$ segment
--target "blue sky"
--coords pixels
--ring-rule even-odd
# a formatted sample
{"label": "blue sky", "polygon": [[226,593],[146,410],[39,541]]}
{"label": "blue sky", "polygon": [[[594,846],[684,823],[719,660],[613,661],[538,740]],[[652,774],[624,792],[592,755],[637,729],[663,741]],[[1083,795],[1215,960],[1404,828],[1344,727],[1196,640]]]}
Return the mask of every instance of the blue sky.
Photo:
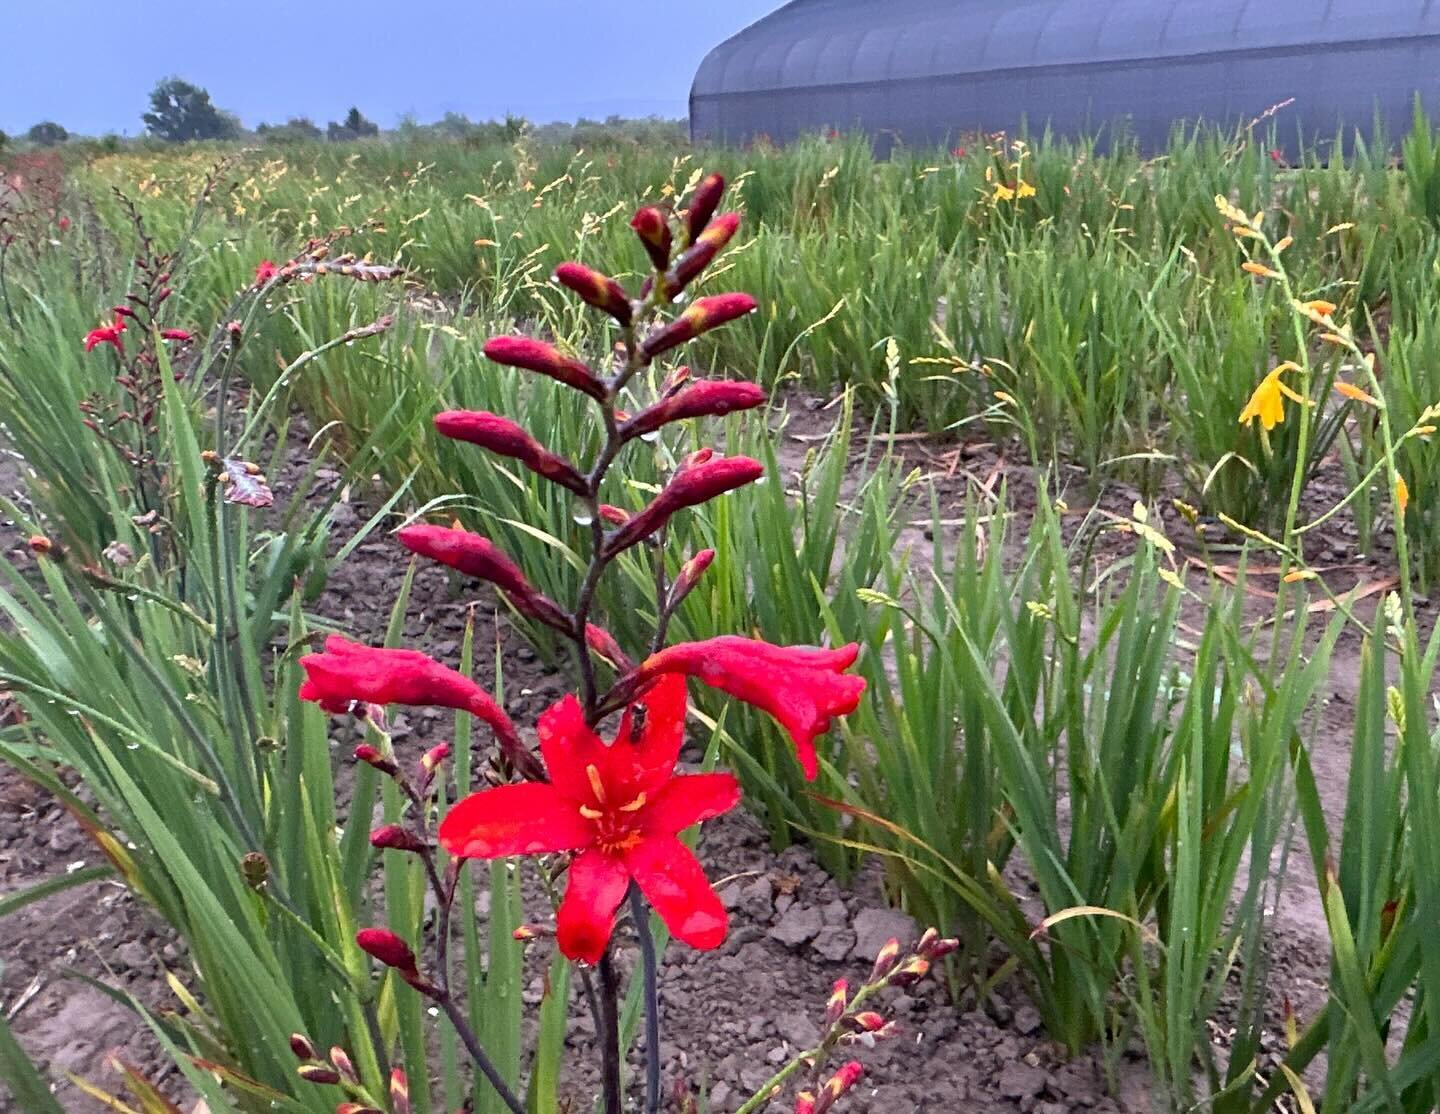
{"label": "blue sky", "polygon": [[719,41],[781,4],[781,0],[724,0],[717,4],[574,0],[483,0],[469,3],[434,0],[251,0],[247,3],[185,0],[0,0],[0,128],[13,134],[49,118],[80,134],[140,133],[149,91],[161,77],[176,74],[207,88],[218,106],[237,113],[248,126],[305,114],[321,124],[340,117],[352,103],[385,127],[411,112],[424,123],[456,110],[478,120],[513,112],[540,121],[617,113],[683,115],[691,79],[702,56]]}

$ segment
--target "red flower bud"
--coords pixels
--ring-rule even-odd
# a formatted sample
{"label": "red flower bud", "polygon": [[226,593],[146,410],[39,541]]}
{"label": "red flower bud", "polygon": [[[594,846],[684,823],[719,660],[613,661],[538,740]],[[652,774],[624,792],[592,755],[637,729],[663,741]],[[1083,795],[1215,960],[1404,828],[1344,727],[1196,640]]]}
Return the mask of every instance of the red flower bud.
{"label": "red flower bud", "polygon": [[844,1015],[848,1002],[848,983],[844,978],[835,980],[825,1011],[825,1025],[827,1029],[832,1026]]}
{"label": "red flower bud", "polygon": [[290,1047],[296,1058],[302,1061],[312,1061],[318,1059],[318,1052],[308,1038],[301,1034],[296,1033],[291,1035],[289,1039]]}
{"label": "red flower bud", "polygon": [[726,186],[725,179],[717,172],[703,179],[696,187],[691,196],[690,203],[686,213],[686,223],[689,243],[693,243],[698,239],[709,223],[723,196]]}
{"label": "red flower bud", "polygon": [[564,355],[552,345],[532,338],[511,336],[490,338],[484,346],[484,354],[494,362],[527,370],[549,377],[600,400],[604,399],[607,390],[592,370],[582,361]]}
{"label": "red flower bud", "polygon": [[611,524],[619,526],[628,523],[632,517],[630,513],[622,508],[609,504],[600,504],[599,513],[602,520]]}
{"label": "red flower bud", "polygon": [[359,1077],[347,1052],[339,1046],[331,1047],[329,1059],[345,1083],[352,1085],[359,1085]]}
{"label": "red flower bud", "polygon": [[622,325],[631,324],[633,312],[629,299],[621,285],[613,279],[578,262],[565,262],[557,267],[553,276],[556,281],[578,295],[585,302],[611,315]]}
{"label": "red flower bud", "polygon": [[806,1091],[802,1091],[797,1094],[795,1106],[794,1110],[794,1114],[814,1114],[816,1101],[813,1093]]}
{"label": "red flower bud", "polygon": [[52,554],[56,547],[54,542],[46,536],[37,534],[32,536],[28,539],[27,544],[32,553],[37,556],[43,556]]}
{"label": "red flower bud", "polygon": [[354,755],[356,760],[364,762],[387,776],[393,776],[398,773],[398,767],[394,761],[386,757],[375,747],[369,744],[360,744],[355,748]]}
{"label": "red flower bud", "polygon": [[571,631],[570,620],[559,607],[530,584],[517,565],[493,543],[482,536],[462,529],[426,524],[415,524],[397,532],[397,539],[411,551],[451,567],[465,575],[496,584],[520,613],[563,632]]}
{"label": "red flower bud", "polygon": [[737,213],[727,213],[714,220],[675,261],[664,277],[664,294],[671,299],[707,268],[733,237],[739,226],[740,218]]}
{"label": "red flower bud", "polygon": [[648,206],[638,210],[632,219],[631,226],[639,237],[656,271],[664,271],[668,264],[672,245],[672,234],[665,213],[657,207]]}
{"label": "red flower bud", "polygon": [[586,642],[591,650],[618,670],[625,671],[633,670],[634,664],[632,660],[623,650],[609,632],[592,623],[586,627]]}
{"label": "red flower bud", "polygon": [[646,337],[641,346],[642,353],[648,359],[652,359],[717,327],[755,310],[757,303],[749,294],[730,293],[699,298],[679,316]]}
{"label": "red flower bud", "polygon": [[834,1106],[835,1102],[858,1083],[864,1072],[863,1066],[857,1061],[850,1061],[842,1066],[823,1086],[815,1101],[813,1114],[823,1114]]}
{"label": "red flower bud", "polygon": [[440,743],[426,751],[421,757],[420,762],[422,770],[427,774],[432,774],[449,756],[451,752],[451,747],[449,743]]}
{"label": "red flower bud", "polygon": [[397,824],[389,824],[373,830],[370,836],[370,844],[377,849],[390,849],[408,852],[421,852],[426,845],[412,833]]}
{"label": "red flower bud", "polygon": [[751,409],[764,403],[767,397],[764,389],[753,383],[736,381],[692,380],[675,392],[635,415],[621,426],[621,434],[626,440],[655,431],[672,421],[713,415],[724,415],[731,412]]}
{"label": "red flower bud", "polygon": [[226,324],[226,330],[232,341],[237,341],[241,338],[243,331],[242,323],[238,320],[232,320]]}
{"label": "red flower bud", "polygon": [[356,943],[360,948],[383,965],[399,970],[403,974],[418,975],[415,956],[409,945],[394,932],[381,928],[366,928],[357,932]]}
{"label": "red flower bud", "polygon": [[417,651],[368,647],[334,634],[326,640],[324,653],[304,656],[299,661],[307,676],[298,693],[301,699],[315,702],[331,713],[343,713],[355,702],[383,705],[396,704],[446,707],[469,712],[490,726],[508,760],[528,778],[540,776],[539,762],[524,748],[512,722],[495,700],[474,681]]}
{"label": "red flower bud", "polygon": [[391,1072],[389,1088],[393,1114],[410,1114],[411,1106],[407,1075],[402,1068],[396,1067]]}
{"label": "red flower bud", "polygon": [[380,1109],[366,1104],[346,1101],[337,1106],[335,1114],[385,1114]]}
{"label": "red flower bud", "polygon": [[869,981],[874,982],[890,972],[900,957],[901,945],[899,939],[891,937],[881,948],[877,954],[871,972]]}
{"label": "red flower bud", "polygon": [[[671,645],[647,659],[636,673],[616,684],[621,691],[636,691],[665,673],[684,673],[770,713],[787,731],[796,745],[798,758],[807,777],[813,781],[819,771],[814,739],[829,730],[834,717],[854,712],[865,689],[865,679],[845,673],[859,655],[856,643],[832,650],[803,647],[782,647],[738,636],[723,636],[703,641]],[[889,963],[899,957],[897,944]]]}
{"label": "red flower bud", "polygon": [[667,606],[672,612],[695,587],[715,557],[715,551],[710,548],[699,552],[683,564],[670,589],[667,601]]}
{"label": "red flower bud", "polygon": [[279,270],[273,262],[267,259],[261,262],[256,268],[254,281],[256,286],[262,286],[274,279]]}
{"label": "red flower bud", "polygon": [[684,466],[673,475],[667,485],[651,503],[612,534],[606,543],[606,553],[611,557],[657,532],[678,510],[701,504],[724,493],[754,481],[763,475],[764,469],[760,463],[748,457],[737,456],[701,460]]}
{"label": "red flower bud", "polygon": [[187,330],[175,328],[161,330],[160,335],[162,339],[180,342],[188,342],[193,339],[193,335]]}
{"label": "red flower bud", "polygon": [[123,305],[118,305],[113,307],[114,314],[132,319],[137,319],[137,315],[131,307]]}
{"label": "red flower bud", "polygon": [[873,1033],[883,1029],[886,1024],[885,1018],[876,1011],[863,1011],[854,1015],[851,1019],[854,1025],[859,1031]]}
{"label": "red flower bud", "polygon": [[890,984],[896,987],[905,988],[915,985],[928,974],[930,967],[930,961],[924,957],[916,956],[909,961],[889,978]]}
{"label": "red flower bud", "polygon": [[589,490],[585,480],[571,463],[547,449],[514,421],[486,411],[447,411],[436,415],[434,422],[437,431],[446,437],[477,445],[497,454],[517,460],[534,473],[577,494],[584,495]]}
{"label": "red flower bud", "polygon": [[340,1075],[332,1068],[316,1064],[304,1064],[297,1069],[297,1075],[302,1079],[311,1083],[325,1085],[332,1085],[340,1083],[341,1079]]}

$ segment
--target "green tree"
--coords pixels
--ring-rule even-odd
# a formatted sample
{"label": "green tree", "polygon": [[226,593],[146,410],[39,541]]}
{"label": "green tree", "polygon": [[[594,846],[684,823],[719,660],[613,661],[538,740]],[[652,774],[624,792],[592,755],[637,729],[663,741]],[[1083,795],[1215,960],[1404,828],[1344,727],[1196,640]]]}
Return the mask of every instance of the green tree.
{"label": "green tree", "polygon": [[142,119],[151,135],[170,142],[180,142],[232,138],[239,134],[238,120],[215,107],[207,90],[176,77],[161,80],[150,95],[151,110],[142,115]]}
{"label": "green tree", "polygon": [[379,134],[379,127],[363,115],[357,107],[352,106],[342,121],[338,123],[333,121],[327,127],[326,135],[329,140],[339,142],[375,136]]}
{"label": "green tree", "polygon": [[295,117],[280,125],[260,124],[256,129],[256,135],[266,142],[280,144],[305,142],[319,140],[323,134],[320,128],[307,117]]}
{"label": "green tree", "polygon": [[68,140],[69,134],[67,130],[59,124],[52,121],[42,121],[32,126],[27,133],[28,141],[38,146],[45,147],[52,147],[62,144]]}

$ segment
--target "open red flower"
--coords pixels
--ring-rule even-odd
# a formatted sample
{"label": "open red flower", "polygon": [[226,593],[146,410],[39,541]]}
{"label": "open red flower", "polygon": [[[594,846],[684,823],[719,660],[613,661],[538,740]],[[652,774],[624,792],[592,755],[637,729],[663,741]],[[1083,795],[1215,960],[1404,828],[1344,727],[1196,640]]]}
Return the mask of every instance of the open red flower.
{"label": "open red flower", "polygon": [[122,336],[126,328],[125,317],[117,312],[111,325],[103,325],[90,331],[84,339],[84,348],[87,353],[102,344],[111,344],[117,352],[123,355],[124,351]]}
{"label": "open red flower", "polygon": [[279,270],[275,263],[268,259],[263,261],[255,269],[255,286],[263,286],[275,277]]}
{"label": "open red flower", "polygon": [[326,639],[324,653],[307,655],[299,660],[307,676],[299,690],[299,698],[317,703],[330,713],[344,713],[355,703],[444,707],[466,711],[490,726],[513,765],[528,777],[538,773],[537,763],[521,743],[512,722],[498,703],[473,680],[417,651],[368,647],[335,634]]}
{"label": "open red flower", "polygon": [[819,770],[814,739],[829,730],[834,716],[853,713],[866,687],[865,679],[845,672],[859,655],[857,643],[832,650],[808,647],[782,647],[738,636],[723,636],[699,642],[674,644],[645,659],[633,680],[643,686],[653,678],[675,673],[689,675],[768,712],[790,733],[807,780],[814,780]]}
{"label": "open red flower", "polygon": [[739,800],[739,785],[730,773],[677,775],[674,771],[683,737],[686,696],[684,681],[678,678],[662,678],[638,703],[643,716],[638,727],[635,706],[625,712],[615,742],[607,747],[586,724],[580,702],[568,695],[544,713],[539,722],[540,746],[551,782],[507,785],[473,794],[457,803],[440,825],[439,842],[454,856],[489,859],[526,854],[576,852],[558,917],[558,944],[568,958],[595,964],[602,958],[611,936],[615,913],[633,880],[677,939],[699,949],[715,949],[725,938],[728,916],[694,855],[677,837],[687,827],[730,810]]}

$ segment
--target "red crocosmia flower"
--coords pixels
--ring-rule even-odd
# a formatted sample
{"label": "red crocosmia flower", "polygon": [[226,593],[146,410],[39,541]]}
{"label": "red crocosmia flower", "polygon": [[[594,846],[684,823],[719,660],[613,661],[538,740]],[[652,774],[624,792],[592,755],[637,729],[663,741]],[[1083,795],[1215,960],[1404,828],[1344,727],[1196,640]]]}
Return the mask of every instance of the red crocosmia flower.
{"label": "red crocosmia flower", "polygon": [[57,227],[62,233],[69,230],[71,223],[69,218],[65,216],[60,216],[57,221]]}
{"label": "red crocosmia flower", "polygon": [[527,777],[538,773],[538,764],[521,743],[514,725],[498,703],[474,681],[417,651],[368,647],[335,634],[326,639],[324,653],[307,655],[299,660],[307,676],[299,691],[299,698],[317,703],[330,713],[344,713],[355,703],[444,707],[466,711],[490,726],[510,762]]}
{"label": "red crocosmia flower", "polygon": [[557,924],[559,949],[569,958],[595,964],[602,958],[611,935],[615,913],[633,880],[675,937],[698,949],[714,949],[727,932],[727,914],[695,857],[677,835],[694,824],[726,812],[740,800],[739,783],[728,773],[677,775],[674,771],[683,736],[687,692],[681,678],[664,678],[637,702],[644,716],[638,729],[633,705],[623,718],[615,742],[607,747],[586,724],[580,703],[569,695],[546,711],[539,720],[540,747],[550,776],[549,783],[513,784],[479,792],[460,801],[440,823],[439,841],[454,856],[492,859],[516,855],[576,852]]}
{"label": "red crocosmia flower", "polygon": [[593,371],[582,361],[564,355],[552,345],[532,338],[513,336],[499,336],[487,341],[483,350],[487,358],[504,365],[517,367],[550,377],[599,400],[605,399],[605,388]]}
{"label": "red crocosmia flower", "polygon": [[652,432],[672,421],[710,415],[720,415],[753,408],[766,402],[766,393],[758,384],[735,381],[692,380],[676,392],[637,414],[622,425],[621,434],[626,439]]}
{"label": "red crocosmia flower", "polygon": [[193,334],[186,330],[177,328],[170,328],[161,331],[160,336],[165,340],[175,341],[184,343],[193,340]]}
{"label": "red crocosmia flower", "polygon": [[577,494],[585,495],[588,489],[585,479],[569,461],[545,448],[516,422],[486,411],[446,411],[435,416],[434,423],[437,431],[447,437],[478,445],[492,452],[518,460],[531,471]]}
{"label": "red crocosmia flower", "polygon": [[84,348],[87,353],[102,344],[111,344],[117,352],[123,355],[124,351],[122,335],[126,328],[125,317],[117,313],[114,318],[112,324],[99,327],[90,331],[84,339]]}
{"label": "red crocosmia flower", "polygon": [[269,259],[262,261],[255,269],[255,286],[262,286],[272,280],[278,273],[279,268]]}
{"label": "red crocosmia flower", "polygon": [[701,504],[724,493],[754,481],[763,475],[764,468],[758,461],[742,456],[710,458],[710,450],[703,450],[675,472],[668,483],[649,505],[633,516],[606,540],[606,553],[612,556],[650,536],[662,528],[674,514],[685,508]]}
{"label": "red crocosmia flower", "polygon": [[675,319],[648,335],[641,344],[641,350],[646,359],[651,359],[712,329],[754,311],[758,305],[752,296],[742,293],[729,293],[698,298]]}
{"label": "red crocosmia flower", "polygon": [[859,656],[857,643],[831,650],[807,647],[782,647],[738,636],[723,636],[699,642],[681,643],[665,648],[644,661],[634,679],[642,685],[655,677],[675,673],[688,675],[768,712],[790,733],[806,778],[813,781],[819,772],[814,739],[829,730],[834,716],[853,713],[866,687],[865,679],[845,672]]}
{"label": "red crocosmia flower", "polygon": [[397,532],[397,539],[411,551],[451,567],[465,575],[495,584],[521,613],[567,633],[571,630],[571,624],[558,606],[531,585],[517,565],[488,538],[462,529],[426,524],[415,524]]}

